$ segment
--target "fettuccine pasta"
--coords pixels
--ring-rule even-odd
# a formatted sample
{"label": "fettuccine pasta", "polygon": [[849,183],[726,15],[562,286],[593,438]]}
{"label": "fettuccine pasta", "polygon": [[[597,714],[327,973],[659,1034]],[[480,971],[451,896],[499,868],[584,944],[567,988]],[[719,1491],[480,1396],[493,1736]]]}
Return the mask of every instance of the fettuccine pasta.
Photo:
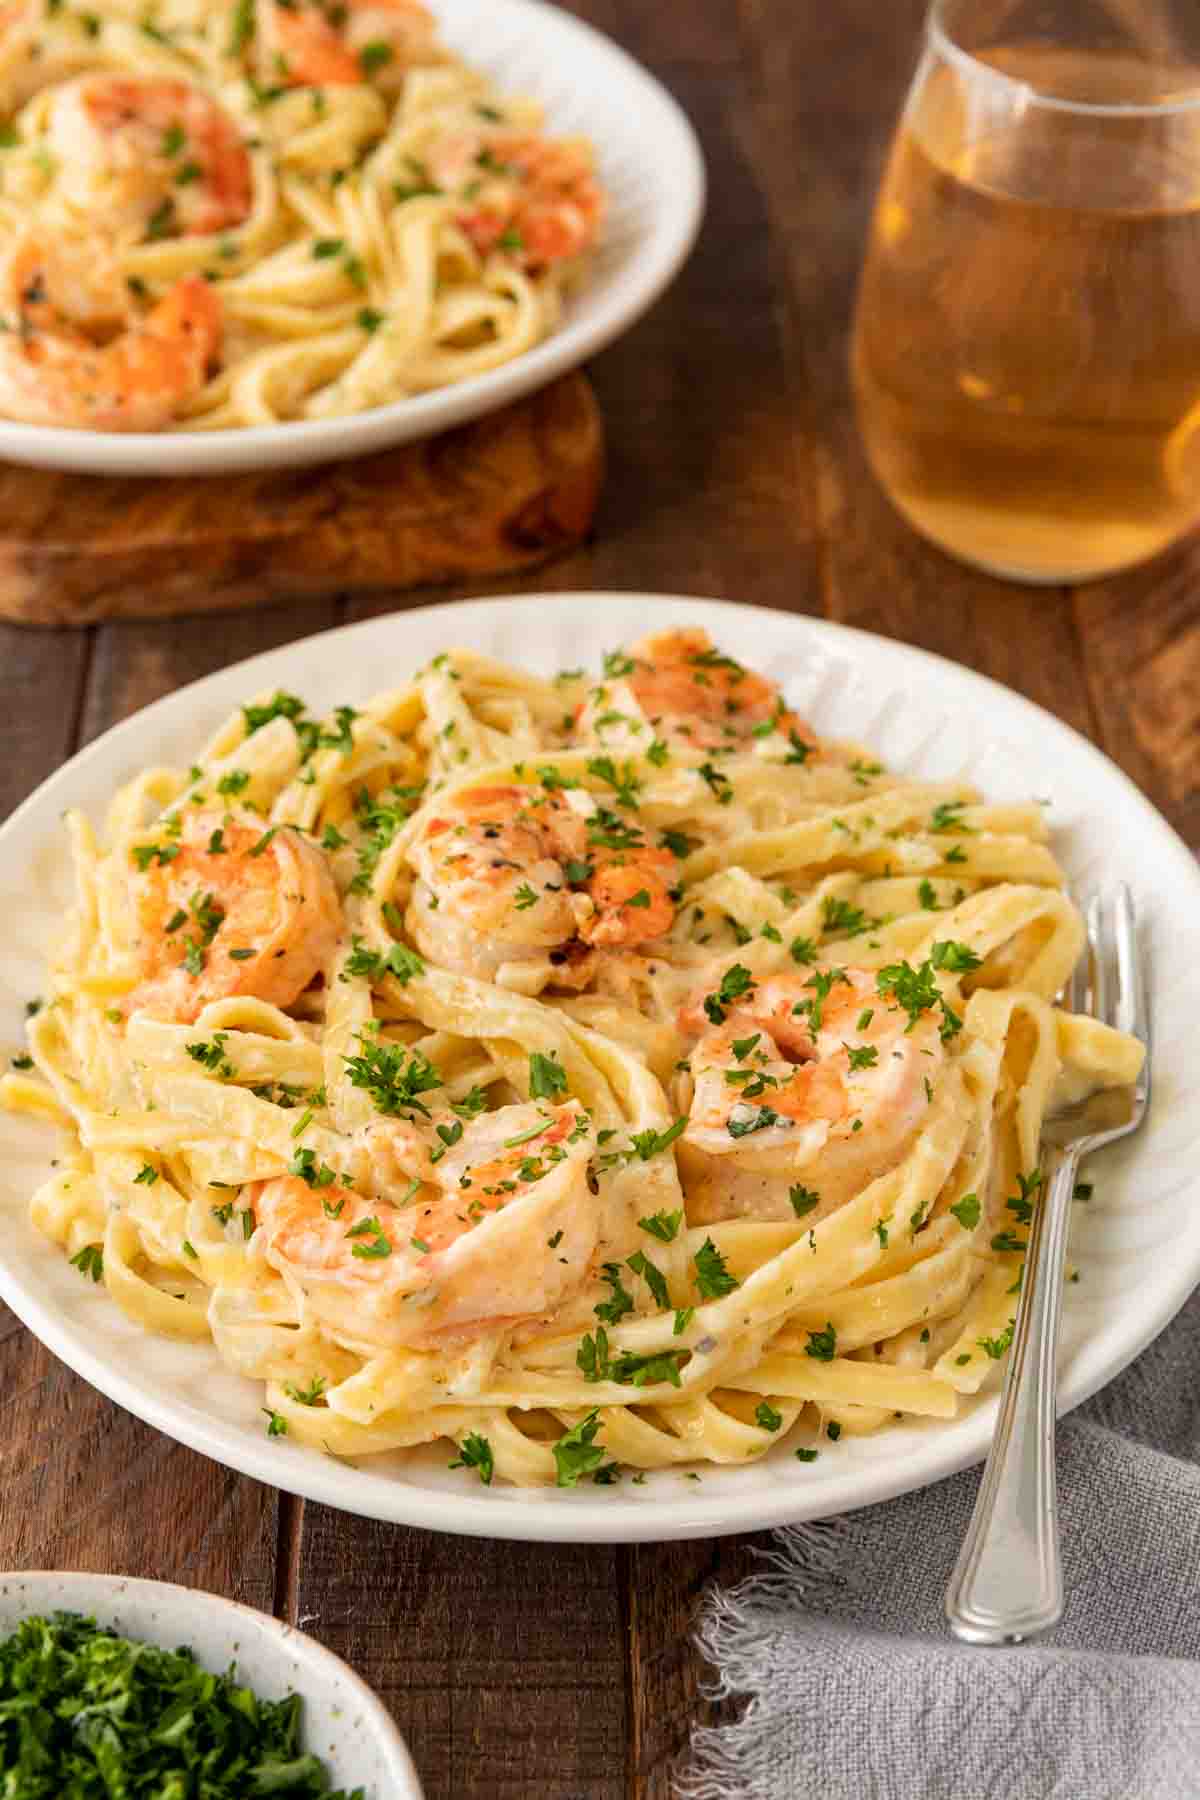
{"label": "fettuccine pasta", "polygon": [[600,228],[605,202],[586,140],[546,137],[538,103],[504,94],[438,43],[434,22],[419,0],[150,0],[99,0],[84,10],[65,0],[10,0],[0,14],[0,415],[35,423],[104,430],[210,430],[349,414],[481,374],[519,356],[551,332]]}
{"label": "fettuccine pasta", "polygon": [[1083,941],[1037,805],[993,805],[963,782],[922,782],[885,770],[862,745],[819,738],[770,682],[714,648],[703,632],[669,631],[608,655],[603,673],[541,678],[466,650],[448,651],[401,688],[315,718],[289,693],[252,696],[184,768],[147,768],[116,795],[99,838],[82,815],[68,816],[78,901],[28,1038],[32,1066],[0,1082],[4,1103],[61,1122],[70,1148],[32,1202],[33,1222],[146,1331],[211,1342],[227,1366],[261,1384],[269,1432],[351,1458],[448,1439],[483,1481],[574,1484],[676,1465],[746,1463],[785,1441],[807,1461],[831,1438],[879,1430],[898,1417],[949,1419],[995,1368],[1010,1341],[1028,1225],[1038,1201],[1040,1122],[1062,1094],[1131,1081],[1142,1059],[1136,1041],[1054,1006]]}

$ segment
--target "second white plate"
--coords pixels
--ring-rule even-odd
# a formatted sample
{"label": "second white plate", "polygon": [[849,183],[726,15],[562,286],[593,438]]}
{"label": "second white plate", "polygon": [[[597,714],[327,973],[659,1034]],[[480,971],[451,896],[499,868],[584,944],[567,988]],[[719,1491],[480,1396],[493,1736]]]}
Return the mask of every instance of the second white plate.
{"label": "second white plate", "polygon": [[[805,618],[716,602],[645,595],[591,593],[436,605],[314,637],[232,667],[171,695],[107,733],[48,780],[0,831],[0,1041],[19,1042],[25,1001],[40,991],[44,951],[71,899],[62,810],[73,805],[99,815],[115,787],[148,763],[190,762],[196,747],[237,704],[259,690],[286,687],[323,711],[397,683],[440,650],[459,644],[549,673],[564,665],[598,665],[602,651],[654,628],[689,622],[782,683],[789,702],[822,733],[867,741],[890,766],[933,779],[965,778],[998,800],[1048,799],[1058,854],[1079,887],[1122,876],[1133,882],[1148,931],[1155,1029],[1155,1102],[1145,1130],[1095,1162],[1096,1197],[1079,1213],[1071,1249],[1081,1280],[1067,1291],[1062,1404],[1071,1408],[1111,1378],[1168,1322],[1200,1277],[1200,1175],[1193,1152],[1200,1112],[1195,1007],[1179,974],[1200,967],[1200,872],[1178,837],[1100,751],[1044,711],[982,677],[901,644]],[[0,1294],[50,1349],[107,1395],[171,1436],[250,1476],[354,1512],[433,1529],[497,1537],[608,1542],[707,1536],[834,1514],[919,1487],[982,1457],[990,1437],[996,1399],[982,1395],[951,1422],[912,1422],[874,1436],[824,1445],[817,1463],[801,1465],[784,1449],[749,1467],[652,1473],[644,1484],[557,1490],[484,1489],[468,1471],[449,1471],[446,1447],[350,1464],[263,1435],[261,1388],[229,1374],[211,1348],[146,1337],[28,1223],[28,1198],[54,1153],[51,1133],[0,1113]]]}
{"label": "second white plate", "polygon": [[695,239],[704,204],[704,167],[697,139],[682,110],[662,86],[614,42],[545,0],[433,0],[443,42],[508,93],[531,95],[543,103],[551,135],[584,135],[594,144],[610,203],[604,236],[580,289],[567,302],[562,323],[551,336],[508,364],[466,381],[345,417],[207,432],[115,434],[36,426],[0,419],[0,457],[17,463],[97,474],[151,476],[215,475],[309,465],[367,453],[432,435],[497,409],[575,367],[622,333],[652,304],[674,276]]}

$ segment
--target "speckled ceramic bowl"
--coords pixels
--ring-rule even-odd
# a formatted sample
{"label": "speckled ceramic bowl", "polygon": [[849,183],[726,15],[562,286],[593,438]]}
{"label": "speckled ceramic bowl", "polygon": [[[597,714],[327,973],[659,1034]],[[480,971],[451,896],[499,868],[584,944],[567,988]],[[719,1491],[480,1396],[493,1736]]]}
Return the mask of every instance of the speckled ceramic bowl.
{"label": "speckled ceramic bowl", "polygon": [[258,1611],[209,1593],[167,1583],[122,1576],[66,1572],[17,1572],[0,1574],[0,1636],[7,1636],[23,1617],[63,1610],[84,1614],[123,1635],[171,1649],[190,1645],[203,1666],[220,1673],[236,1662],[238,1677],[265,1699],[280,1699],[295,1691],[303,1697],[303,1745],[323,1760],[334,1787],[363,1788],[368,1800],[422,1800],[420,1784],[406,1746],[385,1707],[346,1663],[302,1632]]}

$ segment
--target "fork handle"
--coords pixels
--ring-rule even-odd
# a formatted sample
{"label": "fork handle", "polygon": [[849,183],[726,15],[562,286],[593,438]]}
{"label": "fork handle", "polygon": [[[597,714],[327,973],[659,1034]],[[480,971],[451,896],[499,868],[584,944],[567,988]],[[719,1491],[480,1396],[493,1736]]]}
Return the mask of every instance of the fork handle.
{"label": "fork handle", "polygon": [[968,1531],[945,1596],[945,1613],[955,1636],[975,1645],[1015,1644],[1045,1631],[1060,1618],[1063,1607],[1055,1473],[1056,1363],[1070,1207],[1079,1159],[1076,1149],[1047,1148],[1044,1155],[1045,1187],[1030,1224],[1021,1292],[995,1433]]}

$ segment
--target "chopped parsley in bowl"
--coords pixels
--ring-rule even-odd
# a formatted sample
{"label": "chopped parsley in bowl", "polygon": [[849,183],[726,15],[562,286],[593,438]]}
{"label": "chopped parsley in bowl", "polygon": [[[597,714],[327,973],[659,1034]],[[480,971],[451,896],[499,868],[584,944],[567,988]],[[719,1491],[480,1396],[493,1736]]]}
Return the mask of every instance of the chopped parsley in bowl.
{"label": "chopped parsley in bowl", "polygon": [[214,1594],[144,1579],[68,1572],[0,1573],[0,1795],[19,1800],[332,1800],[421,1800],[420,1782],[389,1712],[347,1664],[312,1638],[284,1622]]}
{"label": "chopped parsley in bowl", "polygon": [[286,1800],[364,1800],[363,1788],[332,1790],[318,1757],[300,1748],[301,1699],[296,1693],[280,1701],[263,1700],[229,1673],[216,1675],[203,1668],[189,1649],[167,1650],[108,1631],[78,1614],[59,1612],[25,1618],[0,1644],[0,1769],[7,1789],[27,1800],[103,1800],[117,1794],[145,1796],[147,1800],[184,1800],[199,1794],[206,1800],[244,1800],[256,1794]]}

